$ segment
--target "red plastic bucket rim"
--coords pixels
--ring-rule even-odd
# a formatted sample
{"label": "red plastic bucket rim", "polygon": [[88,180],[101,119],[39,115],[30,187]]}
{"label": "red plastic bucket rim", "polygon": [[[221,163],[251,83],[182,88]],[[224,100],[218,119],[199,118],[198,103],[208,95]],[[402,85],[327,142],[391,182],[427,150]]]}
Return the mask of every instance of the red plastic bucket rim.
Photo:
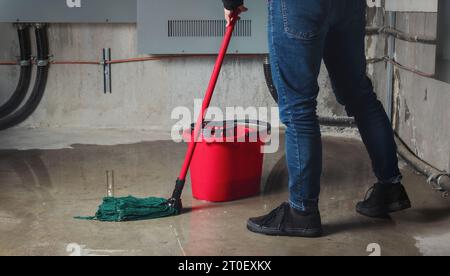
{"label": "red plastic bucket rim", "polygon": [[[204,141],[209,142],[265,142],[265,140],[271,133],[271,127],[270,123],[257,120],[235,120],[233,121],[205,121],[203,124],[201,134],[198,142]],[[191,142],[194,129],[196,124],[192,124],[190,129],[183,132],[183,137],[186,142]]]}

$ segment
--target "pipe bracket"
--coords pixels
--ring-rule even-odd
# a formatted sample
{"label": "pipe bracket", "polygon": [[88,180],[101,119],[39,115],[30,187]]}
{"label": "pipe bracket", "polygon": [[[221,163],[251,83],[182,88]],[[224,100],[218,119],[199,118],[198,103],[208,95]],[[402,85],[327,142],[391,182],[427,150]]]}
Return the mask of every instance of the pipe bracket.
{"label": "pipe bracket", "polygon": [[449,195],[449,191],[442,185],[442,178],[445,177],[450,177],[450,174],[446,173],[437,173],[439,174],[434,174],[429,176],[427,180],[427,181],[432,187],[435,191],[442,192],[442,196],[446,199]]}
{"label": "pipe bracket", "polygon": [[112,92],[112,81],[111,64],[109,63],[111,60],[111,48],[104,48],[103,51],[103,58],[101,62],[101,63],[103,67],[104,89],[104,94],[108,94],[107,93],[111,94]]}
{"label": "pipe bracket", "polygon": [[48,61],[50,60],[46,59],[44,60],[36,60],[36,66],[40,67],[44,67],[48,66],[50,62]]}
{"label": "pipe bracket", "polygon": [[32,65],[32,63],[31,59],[27,59],[29,60],[21,60],[17,63],[22,67],[28,67]]}

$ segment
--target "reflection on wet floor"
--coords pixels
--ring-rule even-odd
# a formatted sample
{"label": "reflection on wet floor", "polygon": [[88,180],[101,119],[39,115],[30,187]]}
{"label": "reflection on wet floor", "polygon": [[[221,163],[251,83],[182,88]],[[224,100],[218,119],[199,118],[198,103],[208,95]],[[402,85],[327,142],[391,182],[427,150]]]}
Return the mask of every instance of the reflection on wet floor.
{"label": "reflection on wet floor", "polygon": [[366,248],[369,243],[379,243],[384,255],[417,255],[424,252],[432,252],[433,248],[422,248],[417,239],[445,234],[450,222],[450,204],[426,186],[424,178],[406,167],[402,170],[405,176],[405,182],[414,204],[414,209],[393,215],[391,219],[383,220],[368,219],[357,215],[354,210],[355,203],[363,197],[367,189],[374,181],[367,155],[361,142],[351,139],[325,137],[324,142],[324,170],[322,182],[321,208],[326,236],[315,240],[267,237],[252,234],[245,229],[246,218],[266,213],[287,199],[287,171],[282,148],[279,153],[266,155],[261,196],[228,203],[216,204],[191,199],[190,184],[182,197],[187,210],[180,216],[150,221],[123,223],[105,223],[73,220],[76,215],[92,215],[103,197],[113,193],[117,196],[152,196],[167,197],[171,192],[184,156],[185,145],[164,141],[114,146],[75,145],[72,149],[37,151],[0,151],[0,255],[13,254],[68,255],[67,245],[79,244],[88,252],[102,252],[106,254],[131,255],[331,255],[368,255]]}

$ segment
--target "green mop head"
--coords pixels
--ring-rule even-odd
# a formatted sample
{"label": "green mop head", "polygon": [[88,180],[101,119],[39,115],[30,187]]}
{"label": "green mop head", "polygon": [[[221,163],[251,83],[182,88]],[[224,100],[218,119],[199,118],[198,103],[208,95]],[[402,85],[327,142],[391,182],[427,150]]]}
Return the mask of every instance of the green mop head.
{"label": "green mop head", "polygon": [[169,202],[167,199],[151,197],[149,198],[138,198],[129,196],[120,198],[108,197],[104,198],[103,201],[94,217],[76,217],[76,219],[91,220],[95,220],[105,222],[118,222],[131,221],[146,220],[178,215],[181,210]]}

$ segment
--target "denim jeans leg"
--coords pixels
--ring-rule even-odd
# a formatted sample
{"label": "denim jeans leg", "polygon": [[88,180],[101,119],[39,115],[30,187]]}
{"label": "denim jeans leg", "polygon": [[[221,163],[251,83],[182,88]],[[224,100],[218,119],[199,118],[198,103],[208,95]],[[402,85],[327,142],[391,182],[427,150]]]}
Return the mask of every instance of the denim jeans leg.
{"label": "denim jeans leg", "polygon": [[324,60],[328,70],[336,96],[339,102],[345,105],[348,115],[354,116],[362,138],[370,156],[375,175],[381,183],[398,183],[401,179],[396,152],[396,147],[393,130],[384,108],[374,92],[372,84],[366,73],[365,39],[366,13],[366,1],[360,0],[347,0],[347,6],[343,11],[337,24],[331,26],[327,36],[324,54]]}
{"label": "denim jeans leg", "polygon": [[269,0],[269,40],[271,63],[274,82],[279,94],[280,119],[286,126],[286,156],[289,174],[290,205],[294,208],[305,211],[314,211],[318,209],[318,201],[320,190],[320,178],[322,170],[322,148],[320,128],[316,111],[319,88],[317,79],[319,74],[327,29],[327,19],[331,0]]}

